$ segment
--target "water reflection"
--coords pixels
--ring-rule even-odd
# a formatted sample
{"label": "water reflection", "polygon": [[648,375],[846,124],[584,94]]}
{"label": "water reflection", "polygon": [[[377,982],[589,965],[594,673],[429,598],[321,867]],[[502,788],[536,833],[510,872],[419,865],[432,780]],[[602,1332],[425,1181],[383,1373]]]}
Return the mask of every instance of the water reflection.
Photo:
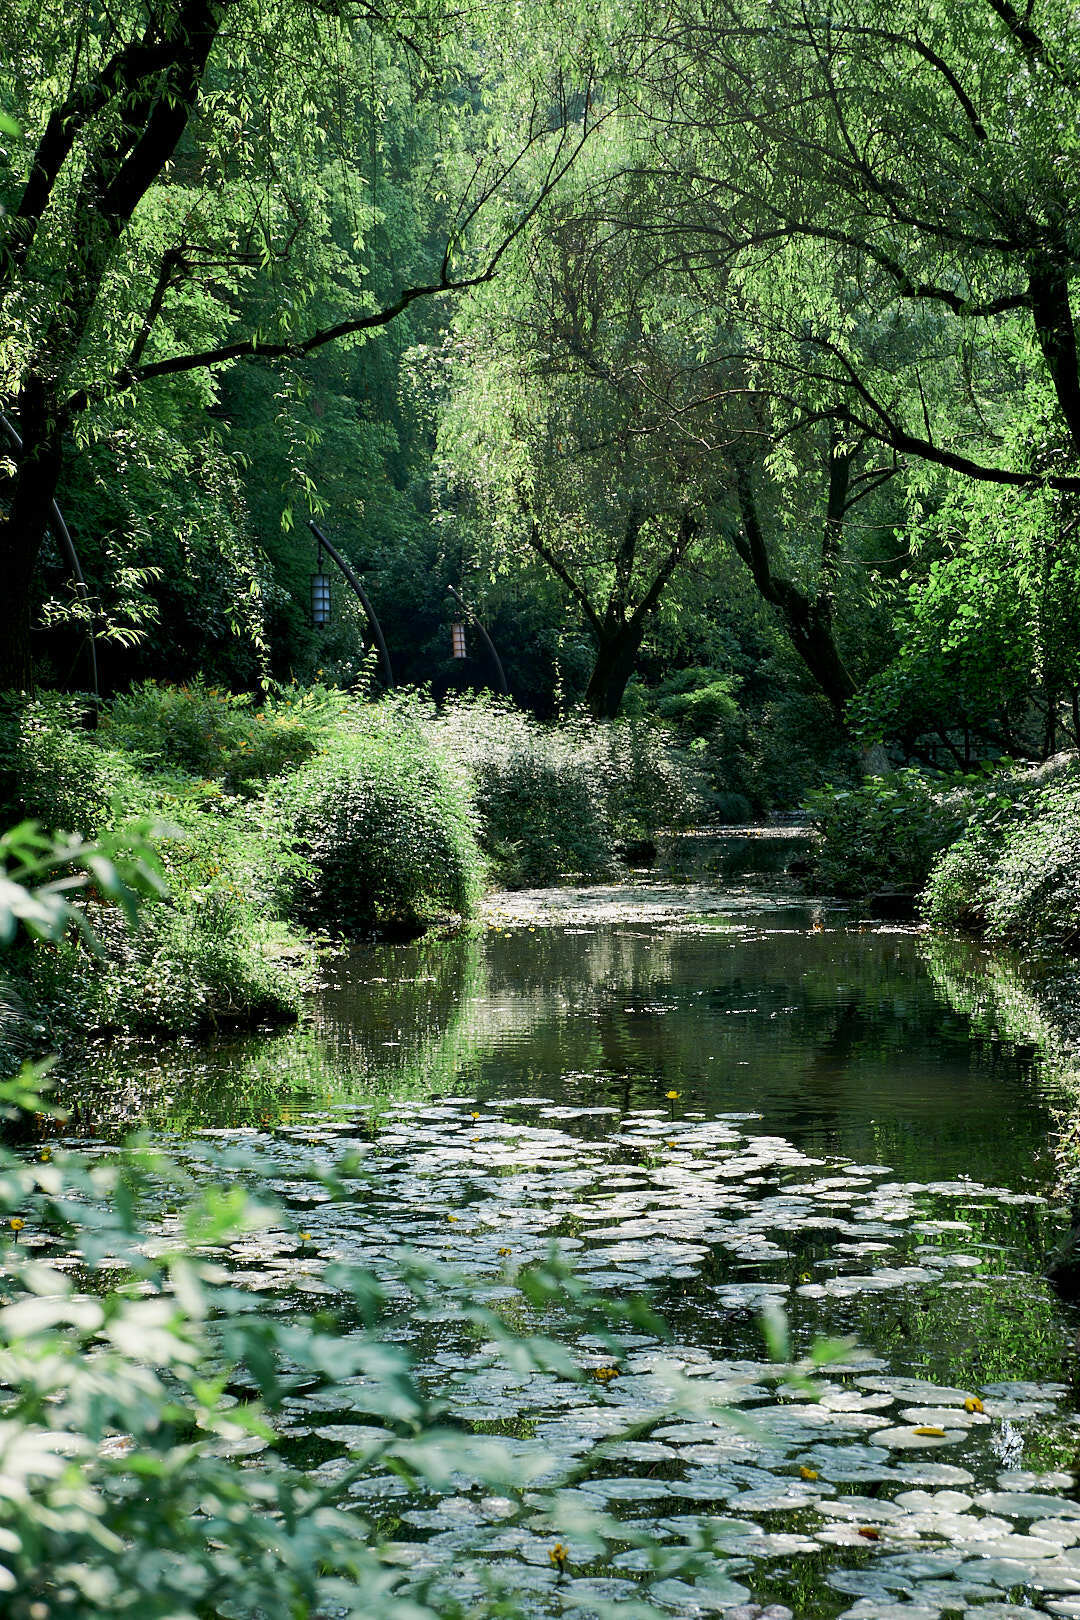
{"label": "water reflection", "polygon": [[[985,1039],[985,1016],[972,1037],[972,1010],[956,1011],[956,958],[950,980],[918,934],[843,923],[813,931],[806,912],[772,911],[755,918],[711,919],[707,925],[642,924],[566,929],[518,926],[437,942],[355,949],[330,965],[327,984],[300,1029],[196,1048],[114,1049],[90,1071],[103,1095],[124,1074],[130,1108],[173,1127],[274,1120],[338,1101],[469,1092],[491,1100],[534,1091],[568,1103],[600,1102],[622,1108],[663,1105],[667,1090],[678,1090],[678,1113],[753,1111],[763,1125],[808,1150],[888,1163],[899,1174],[928,1178],[967,1175],[1020,1188],[1049,1184],[1051,1104],[1034,1080],[1031,1049]],[[85,1090],[86,1080],[68,1082],[68,1096]]]}
{"label": "water reflection", "polygon": [[[559,1243],[586,1284],[617,1298],[649,1294],[670,1324],[680,1365],[746,1381],[762,1352],[758,1313],[767,1299],[784,1305],[797,1349],[821,1335],[851,1333],[879,1359],[837,1370],[821,1404],[754,1394],[755,1433],[705,1423],[665,1427],[597,1468],[580,1490],[589,1503],[618,1507],[655,1541],[688,1536],[730,1514],[731,1551],[756,1561],[745,1587],[710,1593],[721,1610],[736,1591],[794,1604],[801,1620],[874,1620],[895,1613],[1017,1613],[998,1598],[1080,1585],[1069,1552],[1080,1432],[1070,1407],[1074,1325],[1039,1276],[1054,1221],[1037,1195],[1050,1187],[1053,1085],[1034,1064],[1032,1001],[1002,966],[991,983],[978,951],[780,905],[668,921],[648,912],[597,925],[576,899],[569,927],[522,920],[446,941],[354,950],[336,960],[300,1029],[202,1049],[115,1049],[67,1087],[104,1098],[123,1081],[129,1110],[192,1137],[178,1152],[198,1172],[217,1127],[255,1125],[245,1142],[254,1181],[283,1200],[285,1223],[231,1254],[239,1278],[278,1290],[287,1309],[299,1277],[314,1287],[322,1259],[361,1260],[392,1285],[398,1246],[459,1266],[494,1310],[520,1315],[514,1270]],[[462,1422],[578,1457],[612,1426],[660,1412],[652,1381],[659,1346],[638,1334],[624,1337],[615,1386],[558,1393],[546,1378],[511,1378],[493,1366],[482,1389],[458,1379],[477,1356],[475,1341],[450,1312],[409,1328],[423,1371]],[[476,1503],[462,1496],[409,1502],[393,1522],[410,1568],[454,1581]],[[310,1189],[310,1166],[329,1168],[343,1148],[370,1166],[341,1201]],[[523,1591],[548,1554],[534,1539],[486,1550],[515,1556],[510,1575]],[[704,1591],[658,1582],[651,1594],[676,1614],[700,1613]],[[609,1597],[635,1597],[629,1551],[602,1571]],[[337,1445],[355,1414],[320,1412],[319,1442]],[[1056,1515],[1057,1541],[1023,1528],[1034,1513]],[[373,1497],[407,1490],[398,1476],[361,1481]],[[583,1337],[575,1352],[596,1361],[600,1346]],[[986,1399],[974,1415],[963,1404],[973,1389]],[[312,1242],[298,1258],[295,1234],[302,1226]],[[311,1444],[303,1423],[290,1443]]]}

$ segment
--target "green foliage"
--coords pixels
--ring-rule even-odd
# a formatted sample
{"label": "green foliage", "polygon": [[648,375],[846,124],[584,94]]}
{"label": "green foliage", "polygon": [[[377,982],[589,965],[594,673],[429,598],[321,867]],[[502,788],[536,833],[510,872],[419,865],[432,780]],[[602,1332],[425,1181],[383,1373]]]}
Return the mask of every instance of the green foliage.
{"label": "green foliage", "polygon": [[263,782],[303,763],[315,750],[319,734],[329,723],[330,693],[289,694],[256,708],[248,695],[235,695],[210,685],[199,675],[189,685],[176,687],[145,682],[110,703],[102,730],[104,737],[132,756],[145,771],[171,770],[220,783],[227,791],[252,793]]}
{"label": "green foliage", "polygon": [[288,866],[283,883],[290,911],[304,921],[350,932],[375,928],[413,932],[448,911],[469,915],[478,896],[482,868],[465,783],[406,710],[356,711],[321,754],[271,791],[266,806],[296,858]]}
{"label": "green foliage", "polygon": [[728,728],[738,723],[739,707],[736,694],[740,683],[735,675],[691,666],[666,679],[657,690],[654,700],[655,709],[662,717],[676,722],[694,735],[704,736],[721,726]]}
{"label": "green foliage", "polygon": [[650,705],[673,725],[708,789],[708,813],[713,820],[740,822],[780,809],[795,809],[810,790],[855,775],[853,751],[841,725],[821,695],[794,683],[790,660],[763,659],[743,673],[692,666],[667,677],[649,694]]}
{"label": "green foliage", "polygon": [[33,940],[57,942],[74,924],[89,944],[95,942],[82,907],[75,902],[92,888],[95,898],[119,906],[129,926],[135,925],[138,896],[162,896],[161,862],[148,838],[165,830],[152,823],[122,829],[93,843],[68,838],[61,841],[44,833],[36,823],[25,822],[0,836],[0,947],[10,947],[20,926]]}
{"label": "green foliage", "polygon": [[87,726],[94,714],[85,700],[44,693],[34,700],[8,699],[0,710],[0,782],[4,807],[9,815],[24,815],[41,822],[45,827],[92,836],[107,824],[115,811],[135,811],[135,806],[124,803],[132,765],[114,750],[98,746]]}
{"label": "green foliage", "polygon": [[[75,832],[63,841],[78,862],[85,847],[79,834],[110,854],[118,877],[110,879],[105,865],[89,901],[97,947],[76,936],[18,949],[9,963],[3,1042],[10,1051],[32,1052],[82,1039],[92,1030],[202,1032],[226,1023],[295,1017],[309,973],[307,950],[279,919],[273,893],[284,850],[244,802],[212,779],[187,775],[176,762],[189,744],[201,763],[225,779],[246,760],[243,733],[252,727],[256,767],[279,763],[306,731],[286,715],[269,719],[264,732],[244,704],[197,694],[192,700],[145,686],[130,700],[117,700],[122,723],[114,730],[110,711],[93,733],[79,723],[85,712],[76,702],[42,699],[8,714],[6,755],[11,810]],[[141,928],[131,934],[106,902],[129,870],[140,876],[139,853],[148,828],[155,828],[161,886],[143,910]],[[176,744],[169,770],[163,769],[171,741]],[[132,754],[117,745],[129,741],[136,747]]]}
{"label": "green foliage", "polygon": [[1022,948],[1074,952],[1080,947],[1080,767],[1074,758],[1024,778],[1002,783],[1000,791],[976,807],[964,836],[942,855],[930,875],[922,901],[927,918],[938,925],[965,928]]}
{"label": "green foliage", "polygon": [[475,755],[470,762],[470,772],[482,825],[484,846],[496,865],[501,880],[510,888],[556,883],[572,873],[596,877],[611,870],[615,854],[598,787],[584,763],[559,738],[536,732]]}
{"label": "green foliage", "polygon": [[676,750],[669,730],[648,719],[627,718],[586,728],[582,742],[582,755],[591,765],[602,794],[606,814],[615,838],[620,841],[650,840],[662,831],[687,827],[700,817],[703,807],[702,784],[697,774]]}
{"label": "green foliage", "polygon": [[916,557],[914,573],[895,615],[900,645],[896,658],[870,682],[854,707],[854,719],[869,737],[900,736],[909,744],[931,746],[962,730],[974,733],[982,744],[1039,754],[1047,731],[1045,705],[1053,707],[1080,684],[1080,565],[1075,518],[1067,499],[1048,490],[1028,492],[977,486],[953,492],[932,514],[912,521],[903,535]]}
{"label": "green foliage", "polygon": [[936,855],[956,836],[963,824],[963,812],[940,792],[940,787],[918,770],[904,770],[866,779],[861,786],[845,789],[825,788],[810,796],[808,805],[819,840],[815,858],[814,883],[826,892],[853,898],[865,898],[878,890],[916,893],[924,885]]}

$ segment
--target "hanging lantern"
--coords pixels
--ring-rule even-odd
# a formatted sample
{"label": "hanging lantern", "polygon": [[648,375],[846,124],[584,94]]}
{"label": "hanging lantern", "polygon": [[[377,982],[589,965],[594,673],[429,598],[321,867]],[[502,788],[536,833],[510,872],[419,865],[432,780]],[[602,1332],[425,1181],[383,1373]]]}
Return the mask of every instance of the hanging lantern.
{"label": "hanging lantern", "polygon": [[322,628],[329,624],[331,617],[331,585],[329,577],[321,572],[311,574],[311,621],[314,628]]}
{"label": "hanging lantern", "polygon": [[464,623],[456,622],[451,626],[452,638],[452,658],[457,659],[466,659],[467,655]]}

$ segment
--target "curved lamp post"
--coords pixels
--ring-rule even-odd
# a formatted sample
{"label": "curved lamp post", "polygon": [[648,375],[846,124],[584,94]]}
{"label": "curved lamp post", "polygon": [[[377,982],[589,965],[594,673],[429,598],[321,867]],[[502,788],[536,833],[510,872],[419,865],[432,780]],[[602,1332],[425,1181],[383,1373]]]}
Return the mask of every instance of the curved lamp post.
{"label": "curved lamp post", "polygon": [[[487,631],[473,610],[453,586],[448,584],[447,590],[453,597],[463,614],[476,629],[490,655],[497,674],[499,689],[502,695],[509,696],[509,689],[505,671],[498,653]],[[459,654],[455,641],[454,657],[464,656],[464,641],[462,636],[461,641],[462,650]]]}
{"label": "curved lamp post", "polygon": [[319,548],[319,566],[312,578],[312,619],[317,628],[323,627],[330,620],[330,581],[321,571],[321,554],[324,549],[336,565],[358,598],[366,614],[380,656],[386,688],[393,690],[395,683],[389,653],[378,618],[357,573],[314,521],[309,519],[308,526],[316,538]]}

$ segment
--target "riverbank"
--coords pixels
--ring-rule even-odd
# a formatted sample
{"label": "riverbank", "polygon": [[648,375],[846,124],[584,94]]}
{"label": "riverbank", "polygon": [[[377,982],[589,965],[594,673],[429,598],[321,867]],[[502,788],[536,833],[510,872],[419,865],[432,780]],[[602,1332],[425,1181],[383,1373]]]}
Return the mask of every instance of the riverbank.
{"label": "riverbank", "polygon": [[0,1048],[8,1064],[116,1034],[194,1036],[295,1019],[328,942],[367,937],[410,938],[436,925],[471,920],[485,887],[612,874],[625,850],[649,850],[659,828],[693,820],[699,805],[697,780],[659,727],[643,722],[542,726],[504,704],[464,701],[441,713],[416,695],[370,703],[326,687],[282,691],[260,705],[197,682],[181,688],[144,684],[95,713],[79,702],[52,697],[10,708],[0,723],[0,791],[8,824],[24,820],[88,836],[130,825],[150,835],[159,846],[168,899],[144,907],[140,929],[132,936],[112,909],[91,907],[99,949],[74,936],[58,944],[24,943],[5,963]]}
{"label": "riverbank", "polygon": [[820,791],[810,801],[817,841],[810,883],[820,892],[864,901],[878,894],[909,902],[913,912],[937,928],[956,929],[1025,951],[1063,955],[1080,951],[1080,755],[1066,752],[1034,767],[1003,766],[948,778],[910,769],[868,778],[856,788]]}

